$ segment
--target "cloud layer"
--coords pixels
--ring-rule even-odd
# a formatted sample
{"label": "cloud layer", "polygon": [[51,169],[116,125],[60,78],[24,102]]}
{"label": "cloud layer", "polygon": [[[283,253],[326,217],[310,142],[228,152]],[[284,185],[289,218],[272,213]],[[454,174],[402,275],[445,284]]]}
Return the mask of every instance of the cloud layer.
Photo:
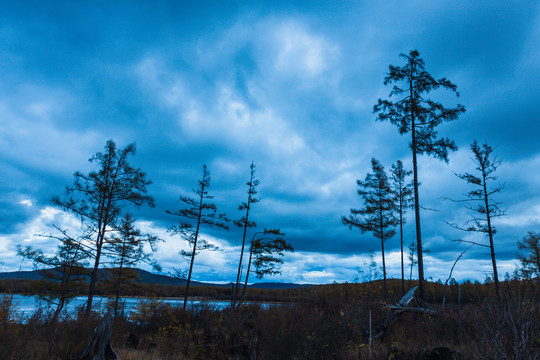
{"label": "cloud layer", "polygon": [[[354,280],[373,249],[379,262],[379,244],[371,235],[349,230],[341,224],[340,217],[362,204],[356,193],[356,179],[362,179],[370,169],[370,158],[376,157],[388,168],[398,159],[411,168],[407,137],[401,137],[391,124],[376,122],[371,110],[378,98],[387,98],[390,89],[382,84],[389,64],[401,65],[400,53],[418,49],[434,77],[447,77],[459,86],[460,99],[439,92],[433,95],[448,105],[463,103],[468,112],[458,120],[440,127],[440,133],[455,140],[460,149],[450,155],[449,165],[425,156],[420,158],[421,202],[427,209],[422,215],[424,242],[431,252],[426,261],[426,277],[445,278],[452,263],[463,247],[451,241],[465,236],[443,222],[464,223],[468,216],[464,208],[442,198],[460,198],[468,189],[454,174],[473,171],[469,146],[474,139],[491,144],[502,163],[497,175],[506,188],[499,197],[508,215],[497,222],[496,250],[502,274],[515,268],[517,242],[527,231],[540,229],[540,153],[537,79],[540,75],[540,51],[536,40],[540,27],[538,4],[496,0],[490,4],[451,2],[373,2],[300,3],[284,1],[227,3],[217,2],[180,3],[170,1],[152,5],[142,2],[118,2],[111,4],[48,2],[24,6],[10,3],[0,15],[0,161],[4,176],[0,180],[0,257],[4,270],[15,270],[21,261],[14,256],[17,245],[29,243],[44,248],[53,246],[33,235],[49,231],[51,224],[68,220],[65,215],[50,207],[50,197],[61,194],[76,170],[86,172],[92,169],[87,159],[112,138],[122,147],[134,141],[139,151],[132,161],[148,173],[157,208],[143,209],[137,214],[140,224],[167,239],[156,256],[168,271],[183,264],[176,252],[184,246],[165,232],[173,220],[164,210],[177,208],[178,195],[190,193],[206,163],[212,175],[211,190],[218,208],[239,219],[238,203],[245,200],[251,160],[256,163],[260,200],[252,214],[259,227],[280,227],[297,251],[287,256],[280,281],[319,283]],[[208,281],[229,281],[233,279],[242,235],[236,228],[228,232],[206,231],[224,251],[197,257],[195,278]],[[470,251],[455,270],[456,278],[483,279],[490,266],[484,250]],[[390,276],[399,277],[399,242],[396,237],[387,243]],[[415,236],[411,213],[404,233],[407,244]]]}

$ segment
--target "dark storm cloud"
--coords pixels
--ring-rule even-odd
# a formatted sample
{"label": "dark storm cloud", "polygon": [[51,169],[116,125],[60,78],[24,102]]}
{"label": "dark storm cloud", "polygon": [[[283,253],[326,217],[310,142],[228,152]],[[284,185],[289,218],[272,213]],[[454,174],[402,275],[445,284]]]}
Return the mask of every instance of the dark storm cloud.
{"label": "dark storm cloud", "polygon": [[[376,123],[371,107],[392,90],[382,83],[389,64],[402,65],[399,54],[417,48],[426,61],[426,68],[436,77],[446,76],[458,85],[461,98],[439,92],[432,94],[449,106],[462,102],[468,111],[461,119],[441,127],[441,135],[454,139],[460,148],[447,165],[424,156],[420,157],[421,205],[438,211],[423,211],[422,224],[426,246],[432,250],[433,263],[429,269],[440,277],[463,246],[450,241],[463,236],[443,222],[465,222],[468,213],[442,197],[459,198],[468,188],[453,174],[473,170],[469,145],[475,139],[490,142],[503,162],[498,175],[507,185],[500,197],[509,215],[498,224],[497,252],[507,269],[515,258],[515,241],[540,224],[538,184],[540,171],[539,114],[536,104],[540,59],[536,36],[539,30],[538,5],[533,2],[383,2],[220,2],[170,2],[153,4],[142,2],[84,3],[44,2],[7,4],[0,15],[0,162],[5,176],[0,181],[2,207],[0,255],[11,254],[17,241],[26,241],[32,236],[23,229],[31,224],[36,231],[54,219],[70,223],[47,207],[51,196],[61,194],[75,170],[90,171],[87,159],[112,137],[121,147],[135,141],[138,151],[132,162],[146,171],[153,183],[148,190],[156,197],[156,209],[141,209],[138,216],[156,231],[165,233],[172,220],[164,209],[176,209],[179,194],[189,194],[200,176],[203,163],[208,165],[212,178],[211,191],[219,208],[233,218],[242,216],[236,206],[245,200],[251,160],[256,163],[261,201],[252,212],[259,227],[280,227],[298,251],[283,270],[286,281],[323,282],[352,279],[370,250],[378,251],[380,245],[370,234],[347,230],[340,218],[363,203],[356,193],[356,179],[363,179],[374,155],[388,168],[399,158],[410,168],[409,139],[388,123]],[[238,228],[226,233],[208,231],[226,249],[224,254],[201,259],[201,279],[213,280],[212,261],[225,269],[219,276],[234,270],[234,255],[240,239]],[[166,266],[174,266],[175,243],[172,238],[161,255]],[[411,213],[404,233],[407,244],[414,237],[414,220]],[[386,244],[390,255],[400,247],[396,237]],[[469,259],[487,259],[482,250],[468,252]],[[477,277],[472,271],[459,276]]]}

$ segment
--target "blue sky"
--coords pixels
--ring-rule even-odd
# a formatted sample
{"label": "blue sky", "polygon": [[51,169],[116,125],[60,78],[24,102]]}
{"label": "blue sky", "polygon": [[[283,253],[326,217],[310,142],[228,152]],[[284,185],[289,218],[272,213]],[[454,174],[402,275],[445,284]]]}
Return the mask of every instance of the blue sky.
{"label": "blue sky", "polygon": [[[376,122],[372,109],[377,100],[388,96],[390,88],[382,83],[389,64],[402,65],[401,54],[417,48],[434,77],[446,77],[459,86],[460,99],[440,91],[432,94],[450,107],[461,102],[468,111],[458,120],[439,127],[440,134],[454,140],[460,149],[450,155],[449,164],[424,156],[419,159],[421,205],[435,210],[422,212],[423,240],[432,253],[425,258],[425,277],[445,279],[455,258],[465,247],[450,240],[471,236],[457,232],[443,221],[463,223],[468,215],[460,205],[442,199],[461,197],[468,189],[454,174],[473,170],[469,145],[475,140],[491,144],[502,164],[497,173],[505,188],[498,198],[508,215],[496,221],[495,247],[501,274],[515,270],[517,243],[528,231],[540,231],[540,150],[539,131],[540,29],[539,6],[536,2],[341,1],[337,2],[250,1],[70,2],[2,2],[0,13],[0,160],[0,258],[2,271],[17,270],[21,262],[15,255],[17,245],[31,245],[50,250],[54,245],[35,235],[50,232],[52,223],[75,229],[79,222],[51,205],[50,197],[61,194],[76,170],[91,171],[87,159],[113,138],[120,147],[135,141],[138,150],[133,160],[153,182],[148,191],[156,198],[156,209],[141,209],[136,215],[141,227],[165,238],[156,256],[166,271],[187,266],[177,253],[185,244],[165,231],[175,221],[164,210],[176,208],[179,194],[189,194],[206,163],[212,175],[211,189],[218,207],[232,218],[239,218],[238,204],[245,200],[251,160],[256,163],[260,199],[252,214],[259,227],[280,227],[297,252],[286,256],[282,275],[268,280],[313,283],[353,281],[369,259],[369,250],[375,251],[375,259],[380,263],[379,242],[370,235],[343,227],[340,218],[363,203],[356,193],[356,179],[362,179],[370,169],[370,157],[378,158],[387,169],[399,159],[412,168],[408,141],[391,124]],[[205,230],[205,235],[224,250],[218,253],[201,253],[195,262],[194,279],[205,281],[233,281],[242,233],[234,229],[229,232]],[[490,271],[489,255],[483,248],[469,251],[454,271],[456,279],[483,279]],[[387,242],[389,276],[400,276],[398,236]],[[409,213],[405,234],[407,244],[414,236],[414,220]],[[30,269],[32,265],[23,261],[22,268]]]}

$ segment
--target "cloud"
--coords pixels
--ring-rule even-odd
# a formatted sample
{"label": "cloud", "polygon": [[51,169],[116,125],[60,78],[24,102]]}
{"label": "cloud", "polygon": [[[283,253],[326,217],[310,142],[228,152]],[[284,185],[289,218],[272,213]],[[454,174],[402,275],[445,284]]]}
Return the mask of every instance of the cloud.
{"label": "cloud", "polygon": [[[50,196],[61,194],[75,170],[87,172],[94,168],[86,160],[112,138],[121,146],[135,141],[139,152],[131,161],[148,173],[157,208],[142,208],[136,217],[167,239],[157,256],[169,268],[182,265],[176,254],[183,244],[165,232],[172,219],[163,210],[176,208],[179,194],[188,195],[200,175],[201,165],[208,164],[212,175],[211,190],[218,208],[234,218],[241,216],[236,206],[244,200],[251,161],[256,163],[260,200],[251,213],[260,227],[280,227],[299,252],[288,255],[281,279],[306,282],[351,281],[367,258],[367,251],[380,246],[371,234],[348,230],[339,219],[362,204],[355,183],[370,170],[370,157],[378,158],[387,169],[399,158],[410,169],[412,165],[408,136],[400,136],[392,124],[376,122],[371,110],[378,98],[387,98],[390,88],[382,83],[389,64],[402,65],[399,53],[418,48],[429,70],[437,77],[445,76],[456,83],[462,95],[459,99],[437,91],[430,94],[450,105],[462,102],[468,112],[458,120],[440,127],[440,136],[454,139],[461,149],[451,154],[449,165],[426,156],[419,157],[421,205],[438,211],[421,210],[424,245],[432,250],[433,262],[427,273],[442,274],[459,248],[449,240],[462,237],[442,221],[461,223],[469,216],[462,207],[441,197],[460,198],[469,188],[452,174],[473,171],[468,146],[474,139],[489,141],[503,161],[497,175],[507,184],[500,197],[509,215],[497,221],[496,251],[505,267],[515,259],[515,240],[538,225],[539,155],[535,76],[540,71],[536,35],[540,27],[538,5],[512,2],[465,6],[459,4],[416,1],[403,6],[392,3],[312,3],[300,6],[292,2],[231,4],[219,2],[206,6],[168,2],[153,5],[111,4],[98,8],[90,1],[71,6],[55,2],[28,7],[12,3],[0,15],[0,77],[0,163],[4,175],[0,179],[0,244],[6,257],[12,256],[14,247],[29,237],[26,228],[47,228],[42,210],[48,209]],[[237,228],[225,233],[209,230],[207,235],[222,247],[224,252],[203,254],[196,264],[198,279],[225,281],[234,275],[241,237]],[[390,274],[395,277],[398,242],[396,237],[387,242]],[[404,236],[407,244],[415,237],[413,213],[409,212]],[[471,250],[470,259],[486,260],[483,252]]]}
{"label": "cloud", "polygon": [[274,68],[278,71],[294,77],[301,75],[309,77],[315,77],[319,76],[329,68],[332,58],[338,55],[339,51],[336,45],[332,45],[321,36],[315,36],[309,33],[299,24],[293,21],[281,24],[277,28],[270,32],[274,34],[274,39],[277,52],[274,62]]}
{"label": "cloud", "polygon": [[[58,245],[55,240],[51,239],[48,235],[58,235],[58,231],[52,226],[55,225],[59,228],[68,230],[68,234],[75,236],[81,228],[81,222],[74,216],[66,213],[56,208],[48,206],[40,209],[37,214],[22,224],[18,224],[16,229],[11,233],[5,233],[0,235],[0,258],[4,263],[4,268],[9,269],[13,271],[19,268],[23,270],[32,270],[32,264],[27,261],[17,257],[17,246],[30,246],[42,250],[47,254],[53,253]],[[26,203],[19,206],[27,207]]]}

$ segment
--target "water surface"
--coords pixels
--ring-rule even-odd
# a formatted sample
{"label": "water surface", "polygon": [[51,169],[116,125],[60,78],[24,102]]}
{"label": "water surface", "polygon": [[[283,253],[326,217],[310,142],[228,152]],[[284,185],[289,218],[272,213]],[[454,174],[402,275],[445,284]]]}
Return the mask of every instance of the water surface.
{"label": "water surface", "polygon": [[[47,309],[47,303],[34,296],[19,295],[17,294],[13,296],[13,302],[17,315],[21,317],[26,317],[32,314],[39,308]],[[171,298],[157,299],[129,297],[120,298],[119,302],[124,305],[124,310],[126,314],[130,313],[142,302],[148,302],[152,301],[170,305],[173,307],[183,306],[183,299]],[[188,308],[209,307],[218,310],[220,310],[230,306],[230,301],[204,300],[188,300],[187,305]],[[87,298],[86,296],[79,296],[74,298],[65,306],[64,311],[71,314],[75,313],[78,309],[85,306]],[[93,300],[93,311],[104,313],[107,311],[107,303],[115,298],[96,296]],[[272,305],[267,303],[258,304],[265,307]],[[52,310],[55,310],[55,305],[53,305]]]}

